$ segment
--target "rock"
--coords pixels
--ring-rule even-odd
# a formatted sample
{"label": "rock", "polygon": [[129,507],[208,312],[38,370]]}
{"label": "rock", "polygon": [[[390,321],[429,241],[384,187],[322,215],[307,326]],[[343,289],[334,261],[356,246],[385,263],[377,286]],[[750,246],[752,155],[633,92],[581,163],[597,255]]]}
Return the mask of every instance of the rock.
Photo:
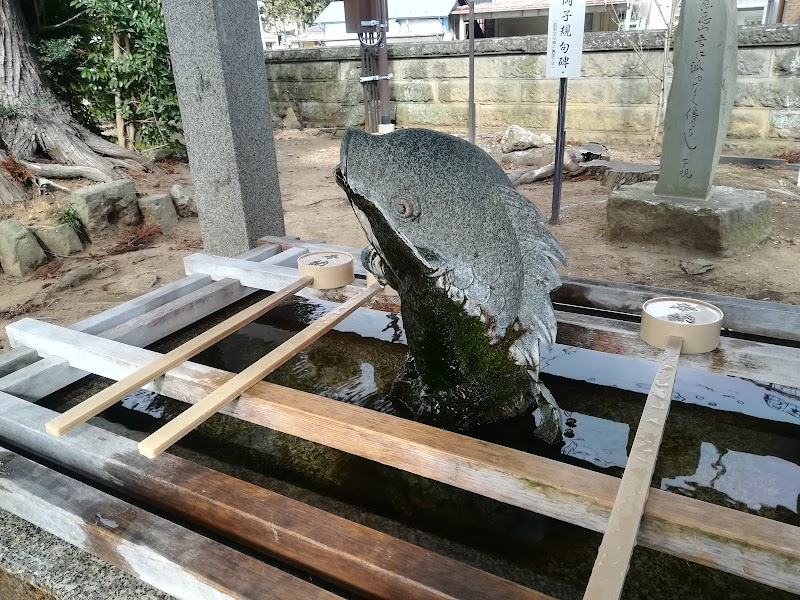
{"label": "rock", "polygon": [[34,236],[28,229],[21,225],[17,219],[11,218],[0,222],[0,266],[8,274],[20,277],[28,274],[47,261],[46,255]]}
{"label": "rock", "polygon": [[170,191],[171,197],[178,215],[185,218],[198,215],[197,207],[193,195],[193,190],[178,184],[174,184]]}
{"label": "rock", "polygon": [[[89,235],[102,232],[110,227],[116,211],[119,206],[126,220],[132,219],[129,206],[132,200],[135,204],[136,194],[135,184],[132,180],[127,179],[91,185],[72,192],[71,202],[74,206]],[[118,211],[117,216],[122,216]]]}
{"label": "rock", "polygon": [[704,259],[693,259],[695,260],[683,261],[680,262],[680,266],[683,271],[689,275],[696,275],[705,273],[715,268],[715,263]]}
{"label": "rock", "polygon": [[554,161],[555,151],[555,146],[546,146],[539,148],[534,148],[527,150],[509,152],[502,155],[501,164],[506,168],[533,167],[541,168],[547,165]]}
{"label": "rock", "polygon": [[142,215],[140,211],[136,197],[133,195],[116,201],[114,205],[111,220],[125,226],[136,226],[142,223]]}
{"label": "rock", "polygon": [[149,148],[142,151],[142,154],[150,160],[156,162],[164,160],[171,157],[172,155],[171,149],[167,146],[161,146],[163,147]]}
{"label": "rock", "polygon": [[768,238],[771,231],[771,216],[770,205],[765,192],[713,186],[707,199],[667,197],[655,194],[655,185],[652,181],[630,185],[626,185],[610,193],[607,208],[608,230],[612,240],[635,240],[655,244],[675,244],[713,252],[719,255],[728,256],[751,250]]}
{"label": "rock", "polygon": [[31,229],[40,242],[45,248],[49,252],[54,255],[61,256],[67,256],[82,250],[82,243],[76,231],[66,223],[51,227],[37,227]]}
{"label": "rock", "polygon": [[501,146],[504,153],[541,147],[554,144],[554,140],[549,135],[535,133],[525,129],[517,125],[510,125],[501,139]]}
{"label": "rock", "polygon": [[177,224],[178,217],[169,194],[152,194],[139,198],[138,203],[140,209],[144,217],[145,223],[153,223],[157,224],[163,234],[168,234]]}

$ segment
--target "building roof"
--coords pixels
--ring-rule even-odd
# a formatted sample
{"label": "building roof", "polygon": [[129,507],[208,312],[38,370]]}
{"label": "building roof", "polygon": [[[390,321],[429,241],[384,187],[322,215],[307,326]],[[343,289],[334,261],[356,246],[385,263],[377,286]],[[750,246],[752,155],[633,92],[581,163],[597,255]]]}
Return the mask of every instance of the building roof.
{"label": "building roof", "polygon": [[[474,8],[475,14],[540,10],[549,11],[550,0],[496,0],[498,1],[476,3]],[[586,0],[586,7],[622,4],[626,4],[626,0]],[[466,5],[456,7],[451,14],[468,14],[470,8]]]}
{"label": "building roof", "polygon": [[[447,17],[456,4],[456,0],[388,0],[389,19],[434,18]],[[338,0],[330,3],[314,21],[319,24],[344,23],[344,4],[342,0]]]}

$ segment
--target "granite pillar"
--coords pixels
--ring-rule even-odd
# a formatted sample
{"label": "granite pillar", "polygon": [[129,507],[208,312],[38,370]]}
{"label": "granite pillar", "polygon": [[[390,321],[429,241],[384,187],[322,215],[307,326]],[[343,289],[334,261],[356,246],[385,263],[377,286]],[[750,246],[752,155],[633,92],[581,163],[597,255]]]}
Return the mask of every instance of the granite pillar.
{"label": "granite pillar", "polygon": [[255,246],[260,236],[285,234],[267,87],[256,0],[162,0],[162,4],[204,245],[207,252],[224,256],[233,256]]}
{"label": "granite pillar", "polygon": [[674,72],[666,110],[660,174],[656,194],[686,198],[704,198],[708,196],[714,177],[730,120],[736,88],[738,58],[737,45],[737,12],[735,0],[697,0],[683,3],[674,46]]}

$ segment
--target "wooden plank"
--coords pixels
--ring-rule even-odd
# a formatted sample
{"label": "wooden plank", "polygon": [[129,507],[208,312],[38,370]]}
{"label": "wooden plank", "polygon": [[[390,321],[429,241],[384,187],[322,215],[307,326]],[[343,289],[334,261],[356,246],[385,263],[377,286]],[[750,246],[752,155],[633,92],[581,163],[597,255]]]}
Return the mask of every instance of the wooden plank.
{"label": "wooden plank", "polygon": [[[719,350],[701,355],[686,355],[684,364],[695,369],[800,388],[800,349],[722,337]],[[638,323],[561,311],[556,311],[558,326],[557,342],[565,345],[642,358],[657,362],[661,352],[644,343],[638,336]],[[242,281],[245,285],[267,289],[279,289],[298,276],[296,269],[259,264],[244,263],[238,260],[195,254],[185,258],[187,272],[208,275],[215,279],[229,277]],[[356,295],[365,285],[357,280],[351,285],[329,293],[309,289],[303,290],[299,295],[333,301],[343,301]],[[397,296],[379,296],[368,306],[393,312],[399,311],[399,302]]]}
{"label": "wooden plank", "polygon": [[60,538],[108,562],[177,598],[188,600],[256,599],[265,597],[288,600],[300,598],[332,600],[339,597],[248,556],[36,463],[0,447],[0,483],[0,507],[26,520]]}
{"label": "wooden plank", "polygon": [[46,424],[47,432],[55,436],[61,436],[76,426],[95,416],[145,384],[162,375],[171,368],[186,361],[264,314],[304,287],[312,283],[314,278],[302,277],[287,287],[277,291],[268,297],[236,314],[171,351],[157,360],[105,389],[67,411]]}
{"label": "wooden plank", "polygon": [[[619,482],[616,478],[337,401],[263,382],[260,382],[220,412],[327,446],[596,531],[604,532]],[[651,488],[638,538],[639,544],[789,591],[800,589],[800,528]],[[27,318],[10,326],[18,340],[42,353],[67,357],[72,365],[112,379],[120,379],[158,356],[154,352],[78,333]],[[198,364],[187,363],[171,371],[147,389],[190,403],[197,402],[234,375]]]}
{"label": "wooden plank", "polygon": [[[71,328],[85,333],[98,334],[125,321],[146,313],[162,305],[213,282],[210,277],[201,275],[193,275],[167,284],[155,290],[74,324]],[[20,348],[15,348],[0,354],[0,377],[21,369],[39,360],[38,355],[30,349]]]}
{"label": "wooden plank", "polygon": [[151,461],[140,455],[135,442],[90,425],[84,425],[67,437],[55,439],[45,433],[42,425],[58,413],[0,392],[0,439],[116,490],[143,500],[165,511],[315,574],[327,580],[372,598],[430,600],[457,599],[551,600],[547,596],[432,552],[267,490],[166,453]]}
{"label": "wooden plank", "polygon": [[[800,388],[800,349],[791,347],[731,338],[723,336],[718,349],[709,353],[682,356],[683,365],[699,370],[724,374],[730,376]],[[567,345],[614,354],[620,354],[658,361],[661,352],[642,341],[638,333],[639,324],[601,317],[556,311],[558,322],[557,342]]]}
{"label": "wooden plank", "polygon": [[558,303],[636,315],[640,315],[642,303],[654,297],[663,296],[685,296],[708,302],[720,308],[724,312],[723,328],[745,334],[795,341],[800,341],[800,306],[764,301],[752,300],[712,294],[591,279],[565,276],[562,280],[562,286],[552,292],[551,298],[554,303]]}
{"label": "wooden plank", "polygon": [[[313,343],[352,313],[383,288],[380,284],[374,284],[347,302],[337,307],[311,324],[228,381],[145,439],[139,445],[139,451],[148,458],[153,458],[182,438],[262,379]],[[91,408],[92,416],[102,411],[105,406],[100,404]],[[312,279],[303,277],[299,280],[306,284],[311,283]],[[304,286],[290,286],[284,289],[294,291]],[[162,373],[179,363],[173,362],[164,368]]]}
{"label": "wooden plank", "polygon": [[[85,326],[90,328],[88,332],[132,345],[145,346],[165,337],[257,291],[243,286],[236,280],[213,281],[209,276],[191,275],[83,321],[72,328],[79,330]],[[0,390],[36,402],[43,397],[85,377],[88,373],[72,368],[62,358],[39,360],[39,356],[32,350],[22,347],[13,350],[0,357],[18,352],[17,358],[30,359],[27,366],[0,377]],[[268,246],[251,250],[241,256],[249,256],[249,260],[259,259],[270,260],[278,253],[279,246]],[[101,323],[111,328],[101,332],[96,331]]]}
{"label": "wooden plank", "polygon": [[[202,254],[191,254],[183,259],[187,274],[201,274],[210,276],[215,280],[230,278],[238,280],[242,285],[267,290],[280,289],[298,277],[297,269],[283,266],[245,262],[235,259]],[[350,285],[330,290],[323,290],[312,288],[306,288],[297,294],[302,297],[340,303],[344,302],[358,294],[366,288],[366,280],[357,279]],[[364,306],[391,312],[399,312],[398,296],[378,294],[368,302]]]}
{"label": "wooden plank", "polygon": [[[724,313],[723,328],[746,334],[796,341],[800,341],[800,306],[689,291],[570,276],[562,276],[562,286],[552,292],[551,299],[556,303],[624,313],[638,316],[645,301],[657,296],[686,296],[705,301],[718,306]],[[279,245],[284,250],[295,247],[302,247],[310,250],[342,250],[359,255],[362,249],[328,244],[307,242],[286,237],[265,236],[258,243]]]}
{"label": "wooden plank", "polygon": [[649,392],[609,519],[584,596],[584,600],[619,600],[624,584],[653,475],[668,414],[683,340],[679,337],[671,336],[657,373]]}

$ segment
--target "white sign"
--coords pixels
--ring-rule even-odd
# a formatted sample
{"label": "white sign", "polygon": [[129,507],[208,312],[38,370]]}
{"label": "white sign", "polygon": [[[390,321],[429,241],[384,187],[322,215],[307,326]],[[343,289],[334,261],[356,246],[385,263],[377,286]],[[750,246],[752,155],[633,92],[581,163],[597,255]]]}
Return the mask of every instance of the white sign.
{"label": "white sign", "polygon": [[549,24],[547,46],[547,60],[546,77],[551,78],[571,78],[580,77],[586,6],[586,0],[550,0],[548,19]]}

